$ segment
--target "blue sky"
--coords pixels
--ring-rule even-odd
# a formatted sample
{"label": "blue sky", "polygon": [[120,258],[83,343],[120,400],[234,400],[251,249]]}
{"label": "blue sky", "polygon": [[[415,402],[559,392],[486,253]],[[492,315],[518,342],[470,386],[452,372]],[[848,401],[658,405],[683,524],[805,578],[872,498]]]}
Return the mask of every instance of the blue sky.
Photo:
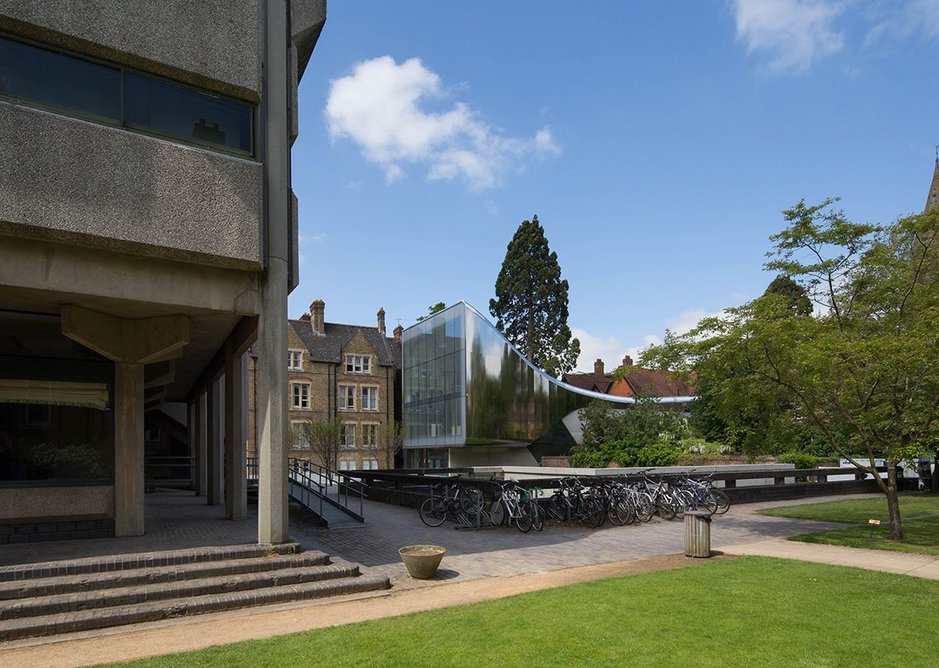
{"label": "blue sky", "polygon": [[332,0],[324,30],[300,88],[300,136],[293,150],[293,181],[300,202],[301,284],[290,296],[290,317],[300,316],[317,297],[326,300],[326,320],[370,325],[379,306],[386,310],[388,327],[411,325],[432,303],[465,300],[486,313],[507,245],[519,223],[537,213],[570,287],[570,325],[582,342],[579,369],[588,370],[598,355],[611,367],[671,330],[686,330],[702,316],[760,295],[773,276],[762,271],[768,236],[782,228],[781,210],[799,201],[840,195],[842,208],[854,220],[885,223],[923,208],[939,141],[939,0],[712,0],[612,2],[389,0]]}

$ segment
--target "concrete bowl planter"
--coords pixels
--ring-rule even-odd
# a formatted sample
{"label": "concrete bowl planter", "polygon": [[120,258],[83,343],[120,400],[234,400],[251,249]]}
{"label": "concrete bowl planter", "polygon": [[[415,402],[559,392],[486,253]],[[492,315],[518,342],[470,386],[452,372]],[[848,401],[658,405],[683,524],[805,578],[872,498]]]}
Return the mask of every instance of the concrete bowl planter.
{"label": "concrete bowl planter", "polygon": [[447,550],[439,545],[422,545],[411,545],[400,548],[398,553],[405,565],[409,575],[416,579],[432,579],[436,574],[440,563]]}

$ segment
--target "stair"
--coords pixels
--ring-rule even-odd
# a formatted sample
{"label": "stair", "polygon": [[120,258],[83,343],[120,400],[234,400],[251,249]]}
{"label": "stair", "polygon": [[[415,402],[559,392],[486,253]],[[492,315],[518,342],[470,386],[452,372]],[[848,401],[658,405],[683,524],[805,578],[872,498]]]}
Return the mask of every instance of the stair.
{"label": "stair", "polygon": [[261,605],[386,589],[390,586],[387,577],[361,576],[358,564],[331,559],[322,552],[301,553],[298,543],[274,546],[238,545],[120,555],[0,567],[0,641],[88,630]]}

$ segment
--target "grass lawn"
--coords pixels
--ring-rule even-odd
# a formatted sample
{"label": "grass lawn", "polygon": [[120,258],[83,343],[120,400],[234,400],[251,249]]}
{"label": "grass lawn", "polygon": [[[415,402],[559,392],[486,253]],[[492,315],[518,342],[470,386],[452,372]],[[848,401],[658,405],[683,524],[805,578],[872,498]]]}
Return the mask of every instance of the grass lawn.
{"label": "grass lawn", "polygon": [[910,666],[939,654],[939,636],[922,627],[925,620],[934,618],[939,582],[863,570],[756,557],[712,561],[695,567],[588,583],[470,605],[242,643],[127,664],[135,666],[436,666],[626,666],[850,666],[865,665]]}
{"label": "grass lawn", "polygon": [[[885,498],[881,497],[779,507],[761,510],[760,514],[784,517],[846,523],[862,525],[841,530],[804,534],[794,537],[790,540],[907,552],[939,555],[939,494],[912,493],[900,495],[900,506],[905,538],[901,543],[889,539],[889,524]],[[868,524],[868,519],[879,519],[883,523],[874,527]]]}

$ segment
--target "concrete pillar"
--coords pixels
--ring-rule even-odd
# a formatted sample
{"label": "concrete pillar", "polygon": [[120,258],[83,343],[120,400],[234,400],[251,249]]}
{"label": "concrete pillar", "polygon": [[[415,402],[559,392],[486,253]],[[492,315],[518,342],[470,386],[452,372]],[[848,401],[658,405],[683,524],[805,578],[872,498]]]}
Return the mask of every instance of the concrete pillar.
{"label": "concrete pillar", "polygon": [[144,395],[144,364],[117,362],[115,368],[114,426],[115,452],[114,494],[115,502],[115,536],[142,536],[145,530],[144,429],[143,399]]}
{"label": "concrete pillar", "polygon": [[[179,358],[189,341],[189,321],[185,316],[175,315],[136,319],[125,319],[66,303],[61,310],[62,334],[115,362],[114,436],[115,444],[115,483],[114,487],[115,531],[117,536],[143,535],[145,526],[144,431],[145,388],[145,366]],[[157,379],[173,372],[170,367],[155,374]]]}
{"label": "concrete pillar", "polygon": [[245,430],[245,396],[244,355],[226,355],[225,367],[225,495],[226,517],[235,520],[241,520],[247,516]]}
{"label": "concrete pillar", "polygon": [[261,300],[258,327],[257,406],[256,413],[259,466],[259,526],[258,538],[260,543],[281,543],[287,541],[288,513],[287,482],[287,371],[285,362],[287,353],[287,308],[290,223],[290,138],[289,85],[292,80],[288,67],[288,4],[283,0],[270,0],[265,3],[264,83],[260,133],[262,137],[265,190],[266,269],[260,281]]}
{"label": "concrete pillar", "polygon": [[205,391],[200,391],[195,401],[197,422],[193,427],[196,435],[196,448],[194,453],[195,461],[195,484],[197,496],[207,496],[207,467],[206,463],[207,457],[207,399]]}
{"label": "concrete pillar", "polygon": [[214,378],[207,384],[206,399],[207,408],[206,417],[206,505],[219,505],[223,502],[222,453],[220,427],[220,405],[219,380]]}

